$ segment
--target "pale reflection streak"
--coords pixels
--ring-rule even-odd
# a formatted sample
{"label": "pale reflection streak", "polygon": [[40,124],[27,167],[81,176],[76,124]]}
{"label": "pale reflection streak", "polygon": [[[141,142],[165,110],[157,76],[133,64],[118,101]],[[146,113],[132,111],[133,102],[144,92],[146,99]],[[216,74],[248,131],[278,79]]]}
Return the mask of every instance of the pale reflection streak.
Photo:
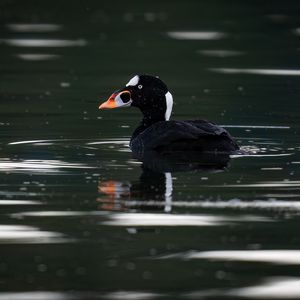
{"label": "pale reflection streak", "polygon": [[[267,210],[271,209],[300,210],[300,201],[291,201],[269,200],[264,200],[242,201],[238,199],[232,199],[234,200],[222,201],[178,201],[172,202],[172,207],[198,208],[223,209],[223,208],[236,209],[267,209]],[[167,204],[163,201],[149,201],[120,201],[124,207],[129,207],[150,206],[155,206],[159,207]]]}
{"label": "pale reflection streak", "polygon": [[167,295],[149,292],[133,291],[120,291],[118,292],[114,292],[108,293],[104,295],[103,296],[104,299],[117,300],[145,300],[154,299],[161,296],[164,297]]}
{"label": "pale reflection streak", "polygon": [[233,289],[225,294],[229,296],[242,297],[256,299],[300,299],[300,279],[291,277],[272,277],[274,278],[269,278],[265,280],[265,282],[259,285],[241,288]]}
{"label": "pale reflection streak", "polygon": [[80,46],[84,46],[87,44],[86,40],[82,39],[73,40],[59,39],[0,39],[0,44],[1,42],[9,46],[22,47],[69,47]]}
{"label": "pale reflection streak", "polygon": [[44,23],[36,24],[38,23],[32,24],[13,23],[11,24],[7,24],[6,27],[12,31],[19,32],[51,32],[60,30],[62,27],[62,25],[56,24],[48,24]]}
{"label": "pale reflection streak", "polygon": [[198,53],[205,56],[218,57],[222,58],[229,57],[240,56],[245,54],[244,52],[231,50],[198,50],[197,53]]}
{"label": "pale reflection streak", "polygon": [[22,59],[20,60],[31,61],[39,61],[52,60],[57,59],[61,57],[60,55],[50,54],[17,54],[16,57]]}
{"label": "pale reflection streak", "polygon": [[109,140],[103,141],[89,142],[85,144],[90,145],[97,145],[114,144],[119,144],[129,146],[129,140],[125,139],[127,140],[123,139],[125,140]]}
{"label": "pale reflection streak", "polygon": [[260,222],[258,221],[265,222],[271,221],[267,218],[254,216],[230,217],[211,215],[181,215],[146,213],[115,213],[111,214],[109,220],[102,222],[103,225],[116,226],[182,226],[218,226],[225,225],[232,222],[245,222],[249,221]]}
{"label": "pale reflection streak", "polygon": [[57,172],[61,169],[90,169],[95,167],[93,167],[78,163],[71,163],[58,160],[28,160],[16,161],[0,160],[0,172],[3,171],[32,171],[44,173],[45,172]]}
{"label": "pale reflection streak", "polygon": [[226,34],[222,32],[214,31],[171,31],[166,34],[171,38],[181,40],[217,40],[226,37]]}
{"label": "pale reflection streak", "polygon": [[30,226],[20,225],[0,225],[0,244],[13,243],[43,243],[60,242],[64,242],[66,239],[64,235],[60,233],[56,232],[46,231],[41,231],[39,228]]}
{"label": "pale reflection streak", "polygon": [[81,298],[76,298],[68,293],[64,292],[60,292],[42,291],[25,291],[23,292],[0,292],[0,300],[9,300],[7,299],[16,300],[67,300],[72,299],[72,300]]}
{"label": "pale reflection streak", "polygon": [[74,291],[70,292],[60,291],[55,292],[51,291],[25,291],[23,292],[0,292],[0,300],[5,300],[9,299],[18,300],[73,300],[80,299],[84,300],[88,299],[92,300],[95,299],[128,300],[146,300],[155,299],[161,296],[165,297],[168,294],[163,294],[145,291],[126,291],[110,292],[104,293],[93,291]]}
{"label": "pale reflection streak", "polygon": [[86,216],[96,216],[100,217],[99,224],[109,226],[183,226],[216,226],[227,225],[233,222],[272,222],[272,220],[266,217],[251,215],[244,215],[233,217],[214,215],[206,215],[176,214],[150,213],[116,213],[105,211],[33,211],[31,212],[23,212],[10,214],[10,217],[20,219],[18,218],[31,217],[63,217]]}
{"label": "pale reflection streak", "polygon": [[106,212],[98,211],[31,211],[27,212],[23,212],[10,214],[11,217],[14,218],[34,217],[61,217],[88,216],[99,215],[97,216],[107,215],[107,213]]}
{"label": "pale reflection streak", "polygon": [[0,205],[8,205],[6,206],[13,205],[39,205],[43,203],[39,201],[25,200],[8,200],[0,199]]}
{"label": "pale reflection streak", "polygon": [[10,145],[14,145],[25,144],[29,144],[42,143],[47,142],[58,141],[56,140],[24,140],[26,141],[21,141],[11,142],[7,144]]}
{"label": "pale reflection streak", "polygon": [[233,184],[215,185],[210,185],[210,187],[219,187],[230,188],[235,187],[239,188],[258,187],[292,187],[290,188],[296,187],[300,187],[300,181],[290,181],[286,180],[288,181],[274,181],[257,183],[249,184]]}
{"label": "pale reflection streak", "polygon": [[209,68],[208,70],[212,71],[213,72],[227,74],[243,74],[262,75],[266,75],[285,76],[300,76],[300,70],[278,69],[258,69],[252,68],[254,69],[248,68]]}
{"label": "pale reflection streak", "polygon": [[[73,139],[41,139],[39,140],[26,140],[11,142],[8,143],[8,145],[12,145],[31,144],[43,144],[51,142],[58,142],[58,143],[74,141],[81,141],[83,140]],[[115,145],[122,144],[130,146],[129,145],[129,139],[122,139],[118,140],[112,139],[107,139],[103,141],[86,142],[86,145],[96,145],[117,144]]]}
{"label": "pale reflection streak", "polygon": [[173,258],[188,259],[203,259],[210,260],[233,261],[258,262],[266,263],[279,264],[287,264],[300,265],[300,250],[231,250],[222,250],[220,251],[191,251],[182,253],[167,255],[157,258],[160,259],[169,259]]}

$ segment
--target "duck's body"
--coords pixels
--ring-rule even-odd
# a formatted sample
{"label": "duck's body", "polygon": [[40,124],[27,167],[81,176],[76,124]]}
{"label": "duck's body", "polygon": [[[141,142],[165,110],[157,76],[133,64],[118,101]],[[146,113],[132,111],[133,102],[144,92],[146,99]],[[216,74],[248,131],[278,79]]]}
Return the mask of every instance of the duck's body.
{"label": "duck's body", "polygon": [[177,151],[188,151],[211,152],[233,152],[239,149],[236,143],[225,129],[213,123],[203,120],[189,120],[187,121],[163,121],[157,122],[141,131],[137,128],[132,137],[130,143],[131,149],[135,152],[139,152],[147,150],[155,150],[161,153],[165,153]]}
{"label": "duck's body", "polygon": [[237,151],[239,148],[235,141],[225,129],[211,122],[203,120],[169,121],[172,110],[173,102],[173,98],[166,85],[159,79],[155,77],[146,75],[137,75],[128,82],[125,88],[115,93],[104,103],[98,108],[111,108],[127,106],[134,106],[139,108],[143,114],[143,118],[140,124],[136,129],[131,137],[130,146],[133,152],[137,153],[141,153],[148,150],[154,150],[161,153],[184,151],[213,152],[231,153]]}

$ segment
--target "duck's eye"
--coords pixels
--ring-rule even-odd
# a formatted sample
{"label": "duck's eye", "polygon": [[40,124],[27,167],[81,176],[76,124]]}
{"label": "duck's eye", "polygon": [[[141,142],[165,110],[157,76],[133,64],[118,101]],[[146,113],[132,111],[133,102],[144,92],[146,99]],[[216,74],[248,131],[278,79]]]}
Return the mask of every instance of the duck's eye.
{"label": "duck's eye", "polygon": [[142,85],[138,85],[138,89],[142,89],[144,87]]}
{"label": "duck's eye", "polygon": [[130,101],[130,94],[127,92],[123,93],[120,95],[120,97],[124,104],[125,103],[126,103]]}

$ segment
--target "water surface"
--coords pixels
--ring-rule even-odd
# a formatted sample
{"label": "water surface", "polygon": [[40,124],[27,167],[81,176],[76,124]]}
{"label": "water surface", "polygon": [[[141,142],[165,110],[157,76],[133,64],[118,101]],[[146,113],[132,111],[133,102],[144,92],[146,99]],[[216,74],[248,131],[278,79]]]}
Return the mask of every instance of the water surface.
{"label": "water surface", "polygon": [[[0,98],[0,208],[0,299],[272,299],[300,299],[300,244],[298,231],[300,206],[299,79],[300,74],[299,45],[300,34],[299,5],[294,1],[263,3],[256,1],[249,3],[218,1],[167,1],[144,4],[137,1],[108,3],[73,1],[72,5],[55,1],[2,1],[0,5]],[[132,156],[128,144],[132,132],[139,121],[140,113],[132,109],[98,112],[98,104],[137,73],[158,74],[168,85],[174,97],[173,119],[205,118],[221,124],[231,132],[247,155],[234,155],[219,168],[161,160],[151,156],[146,164]]]}

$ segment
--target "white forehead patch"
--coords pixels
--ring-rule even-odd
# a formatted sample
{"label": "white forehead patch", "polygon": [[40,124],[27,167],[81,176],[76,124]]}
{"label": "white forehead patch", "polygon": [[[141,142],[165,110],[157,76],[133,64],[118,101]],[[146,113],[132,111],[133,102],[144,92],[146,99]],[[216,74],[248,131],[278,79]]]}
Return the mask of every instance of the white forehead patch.
{"label": "white forehead patch", "polygon": [[133,77],[126,85],[127,86],[136,86],[138,84],[139,80],[139,76],[137,75]]}
{"label": "white forehead patch", "polygon": [[165,119],[167,122],[170,118],[172,112],[173,102],[173,98],[171,93],[169,92],[168,91],[165,95],[166,101],[166,106]]}

